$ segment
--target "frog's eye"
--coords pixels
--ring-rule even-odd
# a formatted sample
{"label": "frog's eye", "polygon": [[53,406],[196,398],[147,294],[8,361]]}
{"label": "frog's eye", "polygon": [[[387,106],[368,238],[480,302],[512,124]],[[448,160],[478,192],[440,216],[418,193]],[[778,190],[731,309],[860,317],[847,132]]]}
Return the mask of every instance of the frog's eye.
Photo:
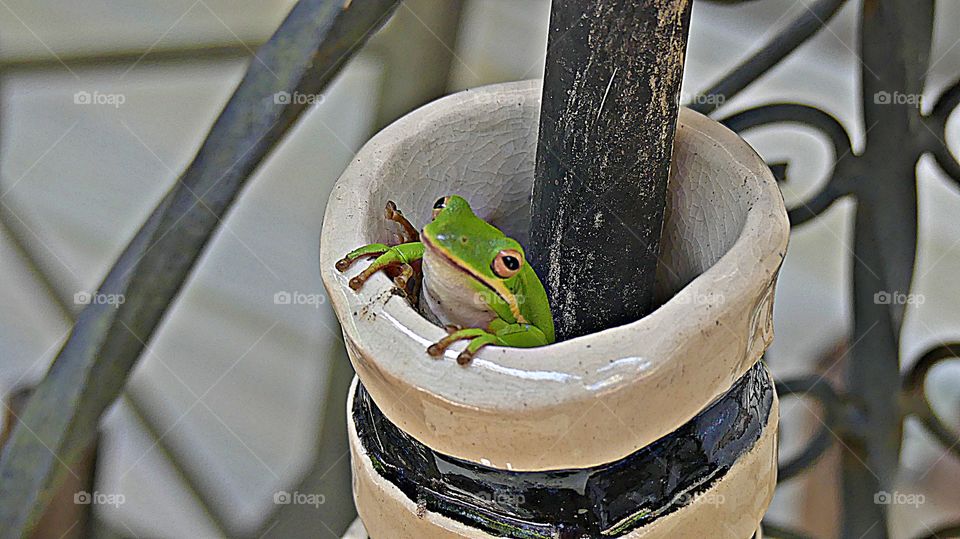
{"label": "frog's eye", "polygon": [[505,279],[514,276],[520,271],[523,260],[523,255],[518,251],[511,249],[507,249],[499,252],[493,261],[491,265],[493,272],[498,276]]}
{"label": "frog's eye", "polygon": [[435,202],[433,206],[432,217],[435,219],[442,210],[446,207],[449,197],[441,197]]}

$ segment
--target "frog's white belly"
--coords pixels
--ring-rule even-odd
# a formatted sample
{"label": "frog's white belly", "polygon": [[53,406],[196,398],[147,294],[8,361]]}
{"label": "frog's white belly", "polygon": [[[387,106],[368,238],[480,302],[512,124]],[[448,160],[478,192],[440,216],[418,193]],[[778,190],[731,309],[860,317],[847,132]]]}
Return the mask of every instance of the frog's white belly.
{"label": "frog's white belly", "polygon": [[424,278],[422,299],[426,301],[427,306],[442,324],[453,324],[465,327],[473,327],[486,328],[496,315],[483,299],[481,294],[476,293],[470,283],[470,277],[463,271],[455,266],[441,255],[434,252],[428,246],[423,254],[422,265]]}

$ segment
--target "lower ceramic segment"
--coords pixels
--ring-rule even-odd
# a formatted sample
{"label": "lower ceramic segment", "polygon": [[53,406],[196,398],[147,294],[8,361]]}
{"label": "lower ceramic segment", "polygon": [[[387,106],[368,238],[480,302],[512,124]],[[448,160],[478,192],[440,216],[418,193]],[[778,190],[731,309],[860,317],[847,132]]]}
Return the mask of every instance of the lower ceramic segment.
{"label": "lower ceramic segment", "polygon": [[771,379],[761,363],[753,367],[730,391],[670,435],[617,462],[584,470],[559,470],[539,472],[516,472],[494,469],[433,452],[392,425],[379,411],[359,383],[355,380],[348,409],[354,477],[354,496],[361,516],[372,538],[469,537],[629,537],[752,537],[773,494],[776,477],[776,426],[778,407]]}
{"label": "lower ceramic segment", "polygon": [[[351,525],[341,538],[343,539],[369,539],[369,535],[361,520],[358,517]],[[758,528],[750,537],[752,539],[763,539],[763,535],[762,530]]]}

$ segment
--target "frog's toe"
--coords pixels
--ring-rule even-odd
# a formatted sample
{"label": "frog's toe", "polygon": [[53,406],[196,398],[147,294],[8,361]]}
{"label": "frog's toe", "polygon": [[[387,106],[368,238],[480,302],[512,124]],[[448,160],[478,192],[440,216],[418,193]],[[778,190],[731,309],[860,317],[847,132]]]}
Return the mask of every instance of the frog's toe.
{"label": "frog's toe", "polygon": [[395,203],[395,202],[388,200],[385,207],[385,218],[389,220],[393,219],[395,214],[399,214],[400,213]]}
{"label": "frog's toe", "polygon": [[415,276],[415,269],[409,264],[403,263],[399,265],[400,273],[395,275],[393,279],[396,286],[405,292],[409,283]]}
{"label": "frog's toe", "polygon": [[457,363],[462,366],[466,366],[472,361],[474,354],[467,350],[463,350],[457,357]]}
{"label": "frog's toe", "polygon": [[352,262],[349,258],[345,258],[338,260],[335,264],[335,268],[341,273],[346,271],[351,266]]}

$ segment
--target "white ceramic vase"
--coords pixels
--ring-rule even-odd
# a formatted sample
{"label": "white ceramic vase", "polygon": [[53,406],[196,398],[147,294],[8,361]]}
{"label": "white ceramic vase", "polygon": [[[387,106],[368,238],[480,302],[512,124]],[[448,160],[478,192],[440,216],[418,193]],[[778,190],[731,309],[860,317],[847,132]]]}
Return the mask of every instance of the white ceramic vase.
{"label": "white ceramic vase", "polygon": [[393,283],[385,275],[374,275],[358,293],[346,284],[364,263],[342,275],[333,264],[347,252],[363,244],[391,241],[394,227],[382,217],[386,202],[393,199],[417,227],[428,223],[433,201],[447,194],[462,194],[480,215],[526,245],[541,85],[533,81],[491,86],[446,97],[417,110],[383,130],[362,148],[336,185],[326,211],[321,242],[321,272],[357,375],[348,406],[355,500],[366,529],[374,539],[469,536],[570,537],[752,537],[772,496],[776,478],[777,401],[768,374],[758,362],[772,338],[772,305],[775,282],[787,245],[788,225],[782,197],[769,170],[748,144],[718,123],[689,110],[681,111],[674,150],[657,286],[657,310],[636,322],[537,349],[486,348],[465,368],[454,361],[462,343],[438,360],[427,355],[426,347],[446,334],[393,292]]}

